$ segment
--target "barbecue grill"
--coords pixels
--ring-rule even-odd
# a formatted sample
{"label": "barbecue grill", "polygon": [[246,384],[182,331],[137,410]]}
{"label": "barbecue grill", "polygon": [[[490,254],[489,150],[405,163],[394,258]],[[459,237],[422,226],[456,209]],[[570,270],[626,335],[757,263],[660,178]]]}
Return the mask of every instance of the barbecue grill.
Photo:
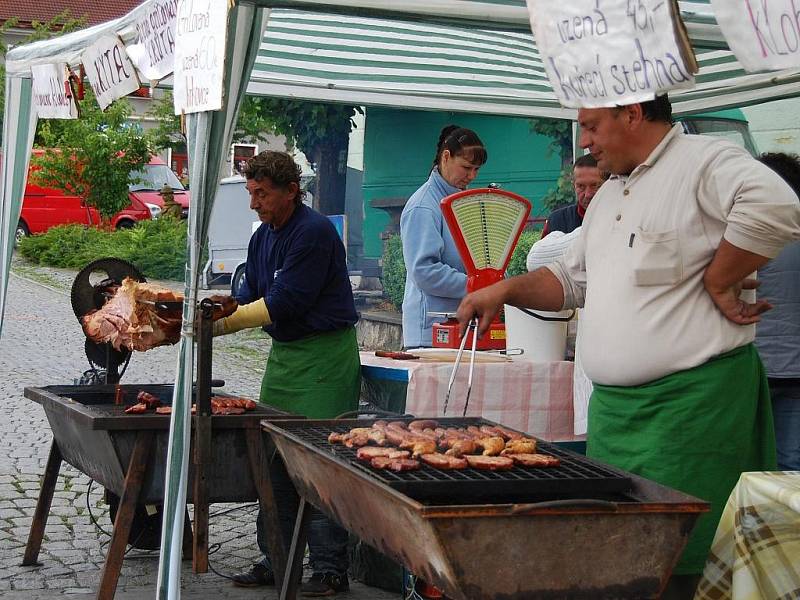
{"label": "barbecue grill", "polygon": [[[450,473],[424,466],[419,471],[391,474],[358,463],[350,449],[327,443],[327,433],[370,425],[368,420],[335,421],[305,421],[263,422],[282,455],[290,476],[303,499],[322,510],[355,534],[457,600],[656,598],[660,594],[698,516],[708,510],[708,503],[540,441],[541,452],[559,456],[562,466],[544,469],[515,468],[506,472],[486,472],[469,469]],[[493,423],[475,419],[437,419],[443,428]],[[298,559],[303,522],[293,544],[290,561]],[[298,515],[306,521],[304,504]]]}
{"label": "barbecue grill", "polygon": [[[159,504],[163,501],[169,437],[170,417],[150,412],[143,414],[125,414],[125,408],[136,403],[138,392],[144,391],[156,396],[165,407],[171,405],[174,387],[170,384],[117,384],[131,353],[114,351],[109,344],[96,344],[87,340],[86,348],[91,368],[109,383],[98,385],[59,385],[25,388],[24,396],[42,405],[53,433],[53,439],[22,565],[36,565],[61,462],[65,461],[120,497],[97,598],[112,599],[138,505]],[[215,502],[259,501],[269,534],[271,552],[277,557],[276,570],[281,576],[286,553],[279,539],[271,486],[267,465],[273,447],[261,432],[259,423],[265,419],[299,418],[288,413],[259,404],[242,414],[213,415],[210,408],[211,388],[225,383],[211,381],[211,323],[213,304],[205,299],[199,303],[196,329],[198,382],[193,387],[198,412],[192,419],[192,454],[187,501],[194,504],[194,532],[186,530],[183,553],[192,553],[194,572],[206,572],[208,568],[208,504]],[[78,318],[105,302],[109,286],[128,276],[143,280],[130,264],[114,259],[102,259],[89,264],[78,275],[72,291],[73,308]],[[93,286],[89,277],[100,271],[106,278]],[[180,307],[168,306],[167,310],[175,311]]]}

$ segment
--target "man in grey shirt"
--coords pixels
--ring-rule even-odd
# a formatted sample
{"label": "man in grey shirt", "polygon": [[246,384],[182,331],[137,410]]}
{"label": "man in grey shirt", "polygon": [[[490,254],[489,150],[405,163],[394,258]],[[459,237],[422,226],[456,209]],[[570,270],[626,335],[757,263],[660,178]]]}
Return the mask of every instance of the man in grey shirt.
{"label": "man in grey shirt", "polygon": [[[774,309],[764,314],[757,328],[755,342],[764,363],[769,383],[775,426],[777,461],[779,470],[800,470],[800,242],[795,242],[785,247],[778,256],[759,269],[758,278],[761,284],[758,290],[759,295],[774,305]],[[794,154],[776,153],[766,153],[758,159],[785,179],[796,193],[800,196],[800,157]]]}

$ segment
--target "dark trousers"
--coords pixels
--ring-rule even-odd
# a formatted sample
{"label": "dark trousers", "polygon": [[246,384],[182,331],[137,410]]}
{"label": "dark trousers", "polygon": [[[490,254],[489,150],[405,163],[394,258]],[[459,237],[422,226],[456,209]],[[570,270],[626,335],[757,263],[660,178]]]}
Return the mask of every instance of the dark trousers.
{"label": "dark trousers", "polygon": [[[329,519],[317,510],[312,508],[308,537],[310,565],[314,572],[344,574],[348,567],[348,556],[347,552],[348,532],[333,521]],[[288,475],[282,458],[277,453],[270,467],[270,471],[281,529],[281,536],[288,553],[292,538],[293,531],[299,505],[299,497]],[[257,523],[257,544],[264,555],[263,564],[271,569],[266,533],[263,529],[259,512]]]}

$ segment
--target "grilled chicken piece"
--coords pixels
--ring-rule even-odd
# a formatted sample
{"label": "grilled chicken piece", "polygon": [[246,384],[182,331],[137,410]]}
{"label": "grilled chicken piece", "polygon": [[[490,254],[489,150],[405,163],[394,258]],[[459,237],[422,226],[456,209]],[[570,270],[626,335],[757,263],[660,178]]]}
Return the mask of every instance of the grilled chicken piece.
{"label": "grilled chicken piece", "polygon": [[372,428],[368,436],[370,442],[378,446],[386,446],[387,440],[385,432],[381,430]]}
{"label": "grilled chicken piece", "polygon": [[471,439],[457,439],[456,438],[445,453],[447,456],[460,457],[467,454],[474,454],[477,450],[477,445],[475,441]]}
{"label": "grilled chicken piece", "polygon": [[155,409],[156,414],[167,415],[171,414],[172,410],[172,406],[160,406]]}
{"label": "grilled chicken piece", "polygon": [[530,467],[552,467],[559,466],[561,462],[559,458],[554,456],[538,453],[524,453],[522,454],[513,454],[509,456],[515,464]]}
{"label": "grilled chicken piece", "polygon": [[525,437],[522,433],[515,431],[511,430],[500,425],[495,425],[494,429],[498,431],[499,434],[507,440],[513,440],[520,439]]}
{"label": "grilled chicken piece", "polygon": [[423,454],[419,457],[421,461],[428,465],[439,469],[448,470],[456,470],[465,469],[468,465],[467,460],[463,458],[437,453],[432,453],[430,454]]}
{"label": "grilled chicken piece", "polygon": [[430,429],[432,430],[438,427],[438,422],[434,420],[428,419],[419,420],[411,421],[408,425],[408,429],[412,431],[421,431],[426,429]]}
{"label": "grilled chicken piece", "polygon": [[373,468],[380,469],[387,469],[399,472],[415,470],[420,469],[420,462],[416,460],[405,458],[377,457],[372,459],[370,463]]}
{"label": "grilled chicken piece", "polygon": [[482,447],[484,456],[498,456],[505,448],[505,441],[500,437],[486,437],[476,440],[477,446]]}
{"label": "grilled chicken piece", "polygon": [[339,443],[344,443],[344,438],[347,434],[336,432],[331,432],[328,437],[328,442],[332,444]]}
{"label": "grilled chicken piece", "polygon": [[412,458],[416,458],[423,454],[429,454],[436,453],[437,447],[436,442],[431,440],[420,440],[411,438],[403,441],[399,447],[402,449],[407,449],[411,450]]}
{"label": "grilled chicken piece", "polygon": [[513,468],[514,462],[510,457],[496,456],[472,455],[466,455],[465,458],[469,466],[476,469],[493,471],[498,470],[507,470]]}
{"label": "grilled chicken piece", "polygon": [[123,411],[127,414],[141,414],[146,412],[148,408],[146,404],[141,402],[128,407]]}
{"label": "grilled chicken piece", "polygon": [[345,436],[343,443],[346,447],[351,448],[357,448],[365,446],[369,444],[369,438],[367,433],[357,433],[353,434],[352,432]]}
{"label": "grilled chicken piece", "polygon": [[514,454],[532,454],[536,453],[537,443],[536,445],[536,440],[528,438],[520,438],[515,440],[510,440],[506,442],[504,450],[500,454],[504,456]]}

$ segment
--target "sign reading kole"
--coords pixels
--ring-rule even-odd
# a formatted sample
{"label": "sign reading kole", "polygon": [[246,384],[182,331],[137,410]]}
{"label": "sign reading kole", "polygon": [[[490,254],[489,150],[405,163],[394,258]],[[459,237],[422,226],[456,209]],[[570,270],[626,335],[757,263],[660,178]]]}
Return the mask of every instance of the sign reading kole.
{"label": "sign reading kole", "polygon": [[67,70],[65,63],[31,66],[33,102],[38,118],[73,119],[78,117],[77,107],[72,96],[68,96],[66,92],[68,84]]}
{"label": "sign reading kole", "polygon": [[562,105],[573,108],[611,106],[652,99],[655,94],[674,89],[694,87],[695,62],[676,16],[673,0],[573,0],[556,3],[549,0],[527,0],[532,26],[540,54],[553,89]]}
{"label": "sign reading kole", "polygon": [[791,68],[800,66],[800,0],[712,0],[712,4],[717,20],[730,47],[743,67],[749,71]]}
{"label": "sign reading kole", "polygon": [[178,0],[174,76],[174,92],[175,114],[219,110],[222,106],[222,97],[224,74],[224,63],[228,2],[224,0]]}
{"label": "sign reading kole", "polygon": [[103,110],[116,99],[127,95],[138,89],[140,84],[133,65],[119,39],[114,36],[104,36],[85,50],[81,57],[87,76],[96,96],[98,103]]}

